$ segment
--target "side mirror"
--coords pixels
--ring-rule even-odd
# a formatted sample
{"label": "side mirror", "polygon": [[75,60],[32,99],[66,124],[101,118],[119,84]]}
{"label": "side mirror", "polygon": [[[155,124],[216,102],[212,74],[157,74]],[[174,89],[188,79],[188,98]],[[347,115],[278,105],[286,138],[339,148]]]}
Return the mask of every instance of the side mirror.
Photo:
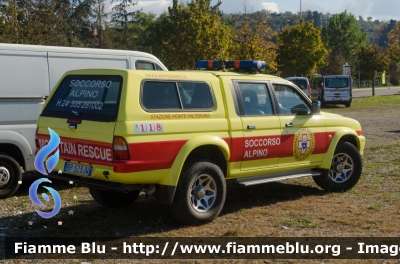
{"label": "side mirror", "polygon": [[313,114],[317,114],[320,113],[321,106],[321,102],[319,101],[312,101],[312,112]]}

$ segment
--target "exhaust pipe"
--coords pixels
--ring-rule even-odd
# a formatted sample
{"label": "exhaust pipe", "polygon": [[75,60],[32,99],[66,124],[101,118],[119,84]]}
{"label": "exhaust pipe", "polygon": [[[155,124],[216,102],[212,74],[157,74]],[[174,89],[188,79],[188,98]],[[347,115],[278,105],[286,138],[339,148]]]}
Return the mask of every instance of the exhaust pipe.
{"label": "exhaust pipe", "polygon": [[146,188],[145,194],[146,192],[146,197],[151,197],[154,193],[156,191],[156,187],[153,183],[147,190]]}

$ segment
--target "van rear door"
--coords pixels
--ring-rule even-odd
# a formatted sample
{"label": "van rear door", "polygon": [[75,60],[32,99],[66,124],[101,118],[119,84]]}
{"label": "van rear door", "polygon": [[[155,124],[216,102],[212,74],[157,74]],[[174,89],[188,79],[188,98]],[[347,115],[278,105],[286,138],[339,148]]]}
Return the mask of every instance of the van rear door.
{"label": "van rear door", "polygon": [[[108,166],[112,166],[113,158],[113,151],[112,147],[114,130],[117,118],[123,77],[119,75],[106,75],[68,75],[63,79],[45,107],[39,119],[38,138],[38,142],[39,148],[43,147],[49,138],[47,129],[51,128],[60,136],[61,142],[59,146],[60,154],[60,158],[68,162],[61,164],[63,171],[90,176],[92,168],[90,164],[98,164]],[[78,164],[76,160],[87,164]]]}
{"label": "van rear door", "polygon": [[350,102],[351,100],[351,78],[348,76],[327,76],[325,77],[324,78],[323,88],[324,90],[323,101],[327,103],[341,103]]}

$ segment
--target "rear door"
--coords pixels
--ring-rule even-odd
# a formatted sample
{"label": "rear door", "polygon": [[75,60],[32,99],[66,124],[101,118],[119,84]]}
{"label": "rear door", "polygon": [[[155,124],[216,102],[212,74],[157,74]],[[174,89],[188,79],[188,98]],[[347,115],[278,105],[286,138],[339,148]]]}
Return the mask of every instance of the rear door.
{"label": "rear door", "polygon": [[346,102],[350,101],[352,96],[351,93],[351,80],[352,79],[347,76],[328,76],[324,77],[324,98],[323,98],[326,103],[331,103]]}
{"label": "rear door", "polygon": [[279,117],[275,115],[273,102],[271,99],[271,95],[266,82],[258,82],[246,80],[240,81],[239,80],[234,82],[236,92],[239,103],[240,113],[242,124],[243,138],[241,143],[243,152],[241,160],[242,160],[240,169],[243,171],[250,170],[266,170],[270,168],[277,167],[281,146],[280,124]]}
{"label": "rear door", "polygon": [[[48,128],[52,129],[61,137],[61,142],[59,146],[60,154],[60,158],[71,162],[78,161],[94,164],[98,164],[111,166],[113,161],[113,155],[112,146],[114,129],[117,118],[120,98],[123,82],[123,77],[119,75],[68,75],[61,82],[42,112],[39,122],[40,126],[38,132],[39,146],[43,147],[49,138]],[[90,172],[87,171],[83,174],[90,176]],[[66,164],[64,170],[68,169]]]}

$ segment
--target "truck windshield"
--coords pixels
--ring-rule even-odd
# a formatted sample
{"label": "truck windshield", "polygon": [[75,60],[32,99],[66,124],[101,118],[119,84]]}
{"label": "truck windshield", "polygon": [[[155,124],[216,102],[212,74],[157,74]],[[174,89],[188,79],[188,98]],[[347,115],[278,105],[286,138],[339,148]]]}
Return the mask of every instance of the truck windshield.
{"label": "truck windshield", "polygon": [[348,88],[349,86],[349,79],[347,78],[326,78],[325,81],[325,87],[328,88]]}
{"label": "truck windshield", "polygon": [[122,76],[100,75],[78,75],[74,76],[70,75],[63,79],[43,111],[42,116],[66,118],[70,118],[73,117],[77,119],[110,122],[116,120],[119,102],[120,91],[122,84]]}

